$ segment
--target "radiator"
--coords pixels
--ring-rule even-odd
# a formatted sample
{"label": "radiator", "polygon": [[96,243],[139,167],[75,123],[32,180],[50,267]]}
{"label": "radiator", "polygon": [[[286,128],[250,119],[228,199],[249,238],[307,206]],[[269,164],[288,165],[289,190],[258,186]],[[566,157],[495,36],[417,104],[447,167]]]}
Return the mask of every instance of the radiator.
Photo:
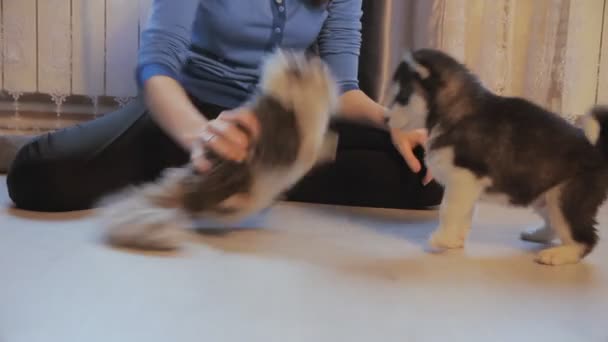
{"label": "radiator", "polygon": [[23,112],[52,112],[59,116],[70,113],[96,114],[114,105],[123,105],[136,95],[137,90],[134,75],[140,32],[146,21],[152,0],[0,0],[0,111]]}

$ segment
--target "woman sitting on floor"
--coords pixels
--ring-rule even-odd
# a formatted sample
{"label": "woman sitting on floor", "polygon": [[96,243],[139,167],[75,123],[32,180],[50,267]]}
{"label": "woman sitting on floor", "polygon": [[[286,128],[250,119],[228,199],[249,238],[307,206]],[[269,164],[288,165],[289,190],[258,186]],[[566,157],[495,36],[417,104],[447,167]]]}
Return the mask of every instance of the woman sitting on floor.
{"label": "woman sitting on floor", "polygon": [[[365,95],[358,87],[357,75],[361,35],[361,0],[280,0],[248,1],[155,0],[148,26],[143,32],[136,76],[143,96],[125,107],[94,120],[38,137],[22,147],[11,166],[7,180],[10,197],[19,208],[42,211],[64,211],[90,208],[100,197],[125,186],[153,180],[166,168],[186,164],[196,143],[215,151],[226,158],[240,160],[246,157],[248,141],[234,126],[237,121],[255,130],[256,123],[251,113],[239,107],[257,85],[259,64],[265,54],[277,47],[306,49],[314,45],[337,79],[341,88],[340,115],[349,121],[335,124],[340,137],[335,162],[322,166],[303,179],[288,195],[288,200],[344,205],[397,208],[421,208],[437,205],[443,193],[436,183],[424,186],[428,180],[417,174],[421,169],[420,154],[412,151],[425,140],[424,132],[389,132],[382,129],[384,108]],[[209,162],[198,158],[195,164],[205,167]],[[368,125],[353,123],[357,121],[372,123]]]}

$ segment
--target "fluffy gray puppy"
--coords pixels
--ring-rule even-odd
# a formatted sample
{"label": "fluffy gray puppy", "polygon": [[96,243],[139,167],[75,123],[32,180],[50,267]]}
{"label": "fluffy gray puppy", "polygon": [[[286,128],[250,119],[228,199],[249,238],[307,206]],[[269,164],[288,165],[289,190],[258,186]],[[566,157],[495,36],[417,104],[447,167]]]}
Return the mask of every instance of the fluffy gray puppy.
{"label": "fluffy gray puppy", "polygon": [[[608,189],[608,108],[595,106],[582,119],[582,129],[569,124],[559,116],[523,98],[499,96],[483,86],[469,69],[447,54],[437,50],[423,49],[406,55],[394,73],[390,107],[386,117],[390,126],[397,129],[426,128],[429,132],[425,158],[427,166],[436,180],[446,187],[440,210],[440,224],[430,238],[430,245],[438,249],[462,248],[470,231],[475,206],[478,201],[497,201],[507,205],[533,208],[546,220],[546,227],[534,235],[551,239],[555,233],[562,243],[540,251],[537,257],[539,263],[553,265],[576,263],[592,251],[598,240],[596,218],[600,205],[605,201]],[[525,233],[523,238],[532,239]]]}
{"label": "fluffy gray puppy", "polygon": [[336,83],[326,65],[317,57],[294,51],[278,50],[269,56],[263,64],[260,91],[246,105],[253,110],[260,124],[260,136],[252,145],[249,159],[241,163],[226,160],[211,152],[205,152],[214,165],[208,172],[200,173],[191,165],[166,170],[158,181],[132,188],[106,198],[100,204],[101,223],[107,228],[107,238],[110,244],[135,248],[166,250],[179,248],[182,234],[196,218],[206,218],[229,224],[239,221],[268,207],[283,193],[309,172],[321,156],[328,133],[328,126],[331,114],[335,112],[338,95]]}

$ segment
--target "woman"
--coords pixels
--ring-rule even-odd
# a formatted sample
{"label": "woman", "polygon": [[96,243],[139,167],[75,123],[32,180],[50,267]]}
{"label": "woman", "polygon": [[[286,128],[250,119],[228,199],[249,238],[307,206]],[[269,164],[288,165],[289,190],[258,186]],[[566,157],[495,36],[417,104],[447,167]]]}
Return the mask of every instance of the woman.
{"label": "woman", "polygon": [[[256,131],[257,124],[251,113],[239,107],[254,89],[258,78],[258,67],[263,56],[277,47],[304,49],[315,46],[334,74],[341,89],[340,114],[350,121],[366,121],[382,125],[383,108],[358,89],[357,74],[361,34],[361,0],[268,0],[260,1],[238,0],[155,0],[148,26],[142,35],[136,78],[143,96],[124,108],[95,120],[39,137],[23,147],[12,164],[7,180],[10,197],[19,208],[42,211],[64,211],[90,208],[100,197],[125,186],[154,180],[164,168],[186,164],[196,143],[229,159],[242,160],[246,157],[248,139],[233,126],[237,121]],[[424,187],[429,180],[415,174],[421,170],[420,155],[413,154],[413,149],[424,141],[424,132],[393,133],[392,137],[404,158],[393,147],[390,134],[381,129],[350,123],[336,124],[340,137],[336,161],[313,172],[287,194],[290,200],[349,205],[402,208],[424,207],[438,204],[442,192],[436,184]],[[209,162],[201,158],[192,161],[202,169],[208,168]]]}

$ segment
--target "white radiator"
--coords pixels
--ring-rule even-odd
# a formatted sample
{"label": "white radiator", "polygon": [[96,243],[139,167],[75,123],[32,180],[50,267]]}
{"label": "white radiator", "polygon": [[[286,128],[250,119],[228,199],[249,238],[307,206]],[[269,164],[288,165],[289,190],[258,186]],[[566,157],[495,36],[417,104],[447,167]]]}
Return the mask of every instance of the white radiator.
{"label": "white radiator", "polygon": [[[100,100],[114,99],[116,104],[123,104],[137,94],[134,74],[141,27],[145,24],[152,0],[0,0],[0,110],[41,111],[52,111],[58,114],[71,112],[92,113],[101,111]],[[70,103],[72,98],[81,98],[74,104]]]}

